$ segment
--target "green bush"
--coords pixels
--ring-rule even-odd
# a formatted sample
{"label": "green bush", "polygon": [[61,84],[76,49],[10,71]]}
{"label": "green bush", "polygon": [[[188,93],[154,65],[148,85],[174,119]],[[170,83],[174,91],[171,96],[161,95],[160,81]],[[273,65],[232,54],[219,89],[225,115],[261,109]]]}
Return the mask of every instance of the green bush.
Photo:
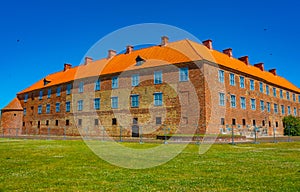
{"label": "green bush", "polygon": [[284,131],[284,135],[289,135],[289,132],[291,136],[300,136],[300,119],[299,117],[295,117],[291,115],[287,116],[283,118]]}

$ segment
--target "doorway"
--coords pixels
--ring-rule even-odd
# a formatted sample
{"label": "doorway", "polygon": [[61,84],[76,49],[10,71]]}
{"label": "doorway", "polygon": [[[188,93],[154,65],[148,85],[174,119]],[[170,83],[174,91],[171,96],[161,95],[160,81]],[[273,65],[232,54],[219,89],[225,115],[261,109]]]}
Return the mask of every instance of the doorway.
{"label": "doorway", "polygon": [[132,137],[139,137],[139,129],[138,122],[138,118],[133,118],[132,129]]}

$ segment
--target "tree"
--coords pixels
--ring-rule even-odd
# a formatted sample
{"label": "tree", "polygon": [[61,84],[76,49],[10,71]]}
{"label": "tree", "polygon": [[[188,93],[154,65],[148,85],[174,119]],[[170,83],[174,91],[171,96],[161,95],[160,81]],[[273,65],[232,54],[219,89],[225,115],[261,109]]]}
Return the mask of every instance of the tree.
{"label": "tree", "polygon": [[291,115],[287,116],[283,118],[284,131],[284,135],[296,136],[300,136],[300,119],[299,117],[295,117]]}

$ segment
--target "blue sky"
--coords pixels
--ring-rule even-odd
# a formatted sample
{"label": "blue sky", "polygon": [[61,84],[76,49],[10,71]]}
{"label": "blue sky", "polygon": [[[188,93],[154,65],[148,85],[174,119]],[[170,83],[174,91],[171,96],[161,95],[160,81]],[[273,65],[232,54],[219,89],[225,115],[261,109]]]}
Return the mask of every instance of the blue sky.
{"label": "blue sky", "polygon": [[[300,83],[298,75],[299,67],[300,22],[300,2],[288,0],[284,1],[262,0],[242,1],[238,0],[194,1],[189,0],[181,1],[145,1],[105,1],[53,0],[19,1],[0,1],[0,42],[1,64],[0,76],[2,84],[0,95],[0,108],[2,108],[12,100],[18,92],[50,73],[62,70],[64,63],[80,64],[82,58],[93,44],[106,35],[123,27],[135,24],[146,23],[161,23],[175,26],[189,32],[201,40],[212,39],[214,49],[221,50],[232,47],[234,57],[248,55],[250,63],[265,62],[265,69],[276,68],[279,75],[283,76],[299,87]],[[157,36],[158,41],[152,43],[159,43],[161,37]],[[103,50],[104,54],[108,50]]]}

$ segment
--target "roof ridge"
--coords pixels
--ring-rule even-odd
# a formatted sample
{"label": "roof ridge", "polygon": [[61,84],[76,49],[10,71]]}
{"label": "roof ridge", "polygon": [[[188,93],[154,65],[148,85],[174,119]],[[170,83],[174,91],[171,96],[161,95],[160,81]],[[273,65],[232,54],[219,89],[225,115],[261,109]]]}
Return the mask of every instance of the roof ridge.
{"label": "roof ridge", "polygon": [[[283,87],[284,87],[293,91],[300,93],[300,89],[286,78],[279,75],[273,75],[268,71],[264,70],[265,71],[260,70],[256,67],[250,63],[251,64],[247,65],[242,61],[237,58],[233,57],[230,57],[226,54],[217,50],[213,49],[214,52],[223,56],[229,59],[231,59],[235,62],[242,66],[237,66],[238,68],[231,66],[229,68],[237,70],[242,72],[249,73],[249,75],[256,76],[261,79],[265,80],[265,81],[278,86]],[[282,80],[287,81],[284,83],[288,83],[292,86],[285,86],[277,82],[273,82],[273,81],[265,77],[261,77],[264,76],[265,75],[272,75],[272,79],[273,78],[278,80]],[[261,76],[259,75],[255,75],[251,73],[243,71],[242,67],[248,67],[248,69],[253,70],[253,69],[258,70],[260,74],[261,72]],[[216,61],[217,63],[222,65],[222,61],[221,63]],[[229,67],[227,66],[223,64],[224,66]]]}
{"label": "roof ridge", "polygon": [[[203,58],[198,52],[195,48],[190,42],[190,41],[196,43],[198,42],[195,42],[188,39],[184,39],[191,47],[198,56],[202,59],[203,59]],[[198,44],[199,44],[200,43],[198,43]]]}
{"label": "roof ridge", "polygon": [[2,109],[3,110],[5,111],[6,109],[6,111],[11,110],[23,110],[23,107],[22,107],[20,102],[18,98],[16,96],[11,102]]}

